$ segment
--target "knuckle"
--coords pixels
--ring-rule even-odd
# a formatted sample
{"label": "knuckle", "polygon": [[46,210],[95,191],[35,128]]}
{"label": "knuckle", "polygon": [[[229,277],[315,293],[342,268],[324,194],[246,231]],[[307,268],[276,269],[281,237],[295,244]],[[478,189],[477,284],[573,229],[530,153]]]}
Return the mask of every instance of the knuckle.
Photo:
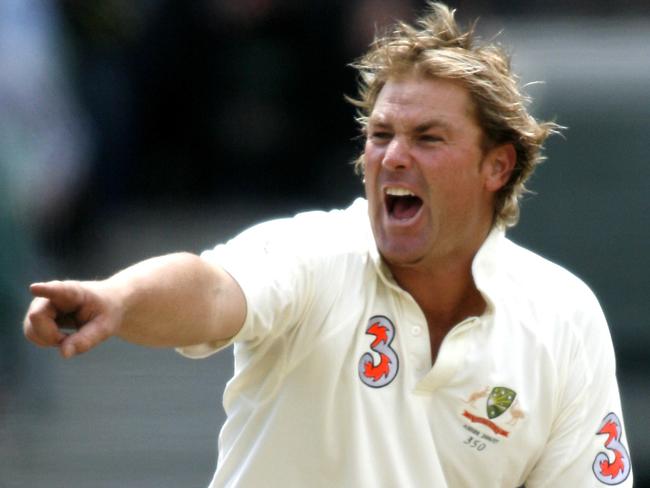
{"label": "knuckle", "polygon": [[25,320],[25,324],[32,324],[39,320],[40,316],[40,312],[36,310],[32,310],[27,313]]}
{"label": "knuckle", "polygon": [[24,335],[27,340],[40,347],[46,347],[47,343],[43,341],[39,334],[38,335],[30,325],[24,329]]}
{"label": "knuckle", "polygon": [[23,331],[27,331],[28,328],[30,328],[33,322],[33,317],[31,313],[27,313],[24,319],[22,324],[23,326]]}
{"label": "knuckle", "polygon": [[24,324],[23,325],[23,332],[25,336],[26,337],[31,340],[38,337],[38,333],[37,329],[34,324],[33,321],[25,320]]}

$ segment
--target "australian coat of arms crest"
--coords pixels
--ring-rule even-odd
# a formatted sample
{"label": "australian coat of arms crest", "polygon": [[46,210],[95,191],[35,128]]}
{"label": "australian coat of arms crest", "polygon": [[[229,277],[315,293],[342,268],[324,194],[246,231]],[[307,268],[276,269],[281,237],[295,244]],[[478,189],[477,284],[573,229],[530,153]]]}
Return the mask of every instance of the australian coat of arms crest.
{"label": "australian coat of arms crest", "polygon": [[494,422],[494,419],[501,417],[504,413],[509,412],[509,418],[505,425],[514,426],[520,419],[524,418],[524,412],[518,407],[517,394],[513,389],[504,386],[488,387],[472,393],[465,402],[472,407],[472,410],[478,409],[477,403],[481,398],[486,398],[485,408],[487,419],[481,416],[466,410],[461,414],[472,422],[484,425],[491,429],[495,434],[507,437],[509,432]]}

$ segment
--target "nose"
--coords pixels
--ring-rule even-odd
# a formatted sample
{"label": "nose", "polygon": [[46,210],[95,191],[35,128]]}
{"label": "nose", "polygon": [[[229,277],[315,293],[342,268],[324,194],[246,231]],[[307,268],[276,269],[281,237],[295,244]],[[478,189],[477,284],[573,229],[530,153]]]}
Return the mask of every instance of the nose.
{"label": "nose", "polygon": [[382,161],[382,166],[386,169],[392,170],[405,169],[410,167],[411,161],[410,150],[408,142],[398,137],[394,137],[388,145]]}

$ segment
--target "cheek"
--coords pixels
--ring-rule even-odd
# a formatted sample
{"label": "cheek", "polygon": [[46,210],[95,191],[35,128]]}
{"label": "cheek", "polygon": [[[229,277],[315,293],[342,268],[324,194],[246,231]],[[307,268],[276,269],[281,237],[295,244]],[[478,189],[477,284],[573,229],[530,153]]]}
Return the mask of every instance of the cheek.
{"label": "cheek", "polygon": [[440,206],[449,208],[463,206],[474,198],[480,193],[481,185],[480,175],[477,169],[447,160],[434,165],[429,165],[426,169],[422,171],[426,184],[430,192],[431,198]]}
{"label": "cheek", "polygon": [[367,183],[375,178],[381,166],[382,156],[382,152],[371,144],[367,143],[366,144],[363,157],[364,161],[364,176]]}
{"label": "cheek", "polygon": [[364,148],[364,159],[367,166],[371,164],[375,164],[381,158],[380,152],[376,146],[371,143],[372,142],[366,141]]}

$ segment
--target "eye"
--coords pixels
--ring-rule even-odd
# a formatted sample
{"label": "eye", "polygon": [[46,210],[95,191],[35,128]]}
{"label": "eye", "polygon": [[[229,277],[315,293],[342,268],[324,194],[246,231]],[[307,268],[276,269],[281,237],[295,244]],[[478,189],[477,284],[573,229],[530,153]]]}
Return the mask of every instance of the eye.
{"label": "eye", "polygon": [[426,143],[435,143],[444,141],[444,140],[441,136],[433,134],[424,134],[419,137],[419,141]]}
{"label": "eye", "polygon": [[372,141],[380,143],[389,141],[392,137],[392,133],[391,133],[387,131],[371,131],[369,135],[369,137]]}

